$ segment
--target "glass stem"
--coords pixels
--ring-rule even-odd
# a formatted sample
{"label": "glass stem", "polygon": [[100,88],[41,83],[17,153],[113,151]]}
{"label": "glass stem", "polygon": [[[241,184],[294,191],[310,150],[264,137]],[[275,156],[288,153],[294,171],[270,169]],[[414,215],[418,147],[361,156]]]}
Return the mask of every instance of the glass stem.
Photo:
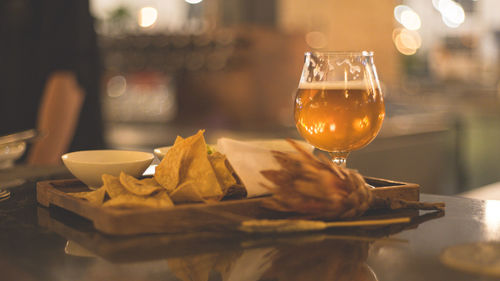
{"label": "glass stem", "polygon": [[337,165],[342,167],[346,167],[346,160],[349,153],[350,152],[332,152],[328,153],[330,154],[332,158],[332,162]]}

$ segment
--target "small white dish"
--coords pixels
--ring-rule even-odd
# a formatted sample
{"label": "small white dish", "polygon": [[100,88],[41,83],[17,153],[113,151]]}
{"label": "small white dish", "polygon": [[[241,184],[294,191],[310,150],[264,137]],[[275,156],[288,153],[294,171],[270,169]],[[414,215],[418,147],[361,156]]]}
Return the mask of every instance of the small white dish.
{"label": "small white dish", "polygon": [[146,152],[118,150],[90,150],[86,151],[80,151],[64,154],[62,157],[63,162],[70,172],[77,178],[90,187],[97,188],[102,185],[101,174],[108,174],[118,176],[122,171],[137,178],[141,176],[154,159],[154,155]]}

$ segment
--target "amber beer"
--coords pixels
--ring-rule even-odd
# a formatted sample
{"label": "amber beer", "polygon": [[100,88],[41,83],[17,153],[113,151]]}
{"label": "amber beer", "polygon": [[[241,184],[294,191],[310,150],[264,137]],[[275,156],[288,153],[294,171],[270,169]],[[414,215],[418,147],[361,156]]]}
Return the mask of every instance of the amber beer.
{"label": "amber beer", "polygon": [[371,142],[376,136],[382,124],[385,114],[385,109],[382,95],[379,89],[374,89],[362,81],[357,82],[339,83],[320,82],[316,83],[301,83],[297,92],[295,102],[295,122],[299,132],[309,143],[322,150],[330,152],[347,152],[361,148]]}

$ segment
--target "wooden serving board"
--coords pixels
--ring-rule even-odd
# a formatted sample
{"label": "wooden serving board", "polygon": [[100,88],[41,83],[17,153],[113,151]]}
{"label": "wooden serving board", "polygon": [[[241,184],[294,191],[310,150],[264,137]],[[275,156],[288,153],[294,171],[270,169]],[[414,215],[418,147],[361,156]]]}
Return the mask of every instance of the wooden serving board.
{"label": "wooden serving board", "polygon": [[[127,235],[145,233],[176,233],[200,231],[233,231],[243,220],[264,218],[268,219],[277,218],[284,218],[285,214],[265,209],[260,206],[264,197],[239,200],[231,200],[208,204],[202,203],[175,205],[177,206],[169,208],[106,208],[95,206],[84,200],[70,195],[69,193],[89,190],[87,186],[76,179],[44,181],[37,183],[37,201],[45,207],[56,206],[77,214],[91,221],[97,230],[107,234],[118,235]],[[378,197],[389,198],[396,198],[419,201],[419,185],[382,179],[366,177],[365,181],[375,187],[372,192]]]}

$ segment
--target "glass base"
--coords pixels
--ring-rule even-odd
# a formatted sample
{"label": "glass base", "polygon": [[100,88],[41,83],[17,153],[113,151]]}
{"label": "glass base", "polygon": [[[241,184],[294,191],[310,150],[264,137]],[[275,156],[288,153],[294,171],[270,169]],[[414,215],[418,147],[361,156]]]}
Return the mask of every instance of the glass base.
{"label": "glass base", "polygon": [[329,153],[332,158],[332,162],[337,165],[342,167],[346,167],[346,162],[349,152],[331,152]]}

